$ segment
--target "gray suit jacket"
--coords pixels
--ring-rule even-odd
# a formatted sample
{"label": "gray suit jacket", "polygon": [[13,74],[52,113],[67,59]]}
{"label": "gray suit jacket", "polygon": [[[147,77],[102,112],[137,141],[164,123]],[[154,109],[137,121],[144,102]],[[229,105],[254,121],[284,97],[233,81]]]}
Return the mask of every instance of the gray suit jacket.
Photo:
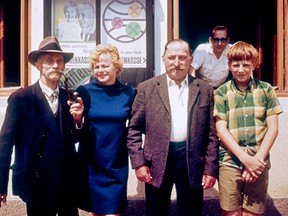
{"label": "gray suit jacket", "polygon": [[[171,118],[166,73],[162,75],[152,78],[139,84],[138,88],[138,92],[134,101],[132,109],[132,116],[129,125],[127,144],[128,149],[131,160],[132,169],[142,165],[146,165],[150,167],[151,174],[153,178],[153,186],[160,187],[165,170],[168,154],[171,130]],[[213,116],[214,97],[212,87],[204,81],[200,80],[188,75],[189,94],[188,105],[188,124],[187,122],[188,131],[186,143],[187,147],[187,160],[189,180],[193,189],[198,189],[202,187],[201,184],[203,174],[218,177],[218,151],[219,143],[216,134],[214,117]],[[145,138],[144,145],[142,145],[142,134],[145,134]]]}

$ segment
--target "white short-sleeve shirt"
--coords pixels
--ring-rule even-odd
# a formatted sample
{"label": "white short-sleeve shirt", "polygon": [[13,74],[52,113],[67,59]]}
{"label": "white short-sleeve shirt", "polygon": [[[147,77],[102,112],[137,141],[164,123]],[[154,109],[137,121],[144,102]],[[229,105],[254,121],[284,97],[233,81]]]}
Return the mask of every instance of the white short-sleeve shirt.
{"label": "white short-sleeve shirt", "polygon": [[215,88],[218,87],[224,83],[229,73],[228,60],[226,56],[228,50],[231,45],[229,43],[226,47],[221,55],[219,59],[217,58],[213,52],[213,49],[211,44],[207,42],[207,43],[202,44],[198,45],[193,54],[193,59],[192,64],[191,66],[195,69],[196,73],[196,76],[206,81]]}

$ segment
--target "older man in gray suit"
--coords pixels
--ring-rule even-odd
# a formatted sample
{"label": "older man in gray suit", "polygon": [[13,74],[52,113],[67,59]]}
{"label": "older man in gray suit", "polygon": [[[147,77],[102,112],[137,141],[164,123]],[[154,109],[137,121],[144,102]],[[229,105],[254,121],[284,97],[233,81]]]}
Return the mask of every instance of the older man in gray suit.
{"label": "older man in gray suit", "polygon": [[[129,125],[127,145],[132,166],[136,173],[138,180],[146,183],[145,186],[147,215],[169,215],[169,210],[171,193],[174,183],[176,187],[178,212],[179,215],[202,215],[203,195],[203,189],[207,189],[213,187],[218,176],[218,141],[215,130],[215,124],[213,116],[213,90],[211,86],[202,80],[193,77],[188,74],[190,65],[192,61],[191,52],[188,43],[180,39],[174,39],[166,44],[162,58],[166,69],[166,73],[143,82],[138,85],[138,93],[133,104],[131,119]],[[145,133],[145,143],[142,139]]]}

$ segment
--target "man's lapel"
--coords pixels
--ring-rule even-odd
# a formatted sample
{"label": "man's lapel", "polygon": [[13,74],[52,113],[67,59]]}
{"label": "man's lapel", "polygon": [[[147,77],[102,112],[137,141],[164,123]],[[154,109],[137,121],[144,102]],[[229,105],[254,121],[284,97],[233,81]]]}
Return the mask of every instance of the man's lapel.
{"label": "man's lapel", "polygon": [[170,109],[169,98],[168,92],[167,79],[166,74],[162,74],[164,75],[159,76],[158,84],[156,88],[161,100],[165,107],[168,113],[170,113]]}
{"label": "man's lapel", "polygon": [[61,132],[56,120],[48,103],[40,87],[38,82],[33,85],[33,93],[35,101],[36,107],[36,111],[38,111],[38,113],[37,113],[42,121],[51,132],[55,134],[56,137],[62,138]]}
{"label": "man's lapel", "polygon": [[200,88],[198,80],[193,77],[189,75],[188,78],[189,91],[188,96],[188,113],[190,113],[193,105],[196,101],[200,90]]}

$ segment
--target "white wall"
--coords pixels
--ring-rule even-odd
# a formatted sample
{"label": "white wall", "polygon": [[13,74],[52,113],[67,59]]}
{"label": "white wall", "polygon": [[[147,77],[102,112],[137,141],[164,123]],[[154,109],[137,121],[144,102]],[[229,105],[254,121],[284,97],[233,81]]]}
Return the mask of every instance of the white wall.
{"label": "white wall", "polygon": [[[35,0],[31,0],[31,11],[32,9],[31,18],[31,33],[30,31],[31,39],[30,37],[31,45],[31,50],[27,51],[29,52],[33,50],[37,50],[39,45],[39,44],[43,39],[44,32],[43,31],[44,27],[43,20],[43,1]],[[29,67],[31,67],[31,84],[35,83],[39,78],[40,77],[40,73],[39,72],[33,65],[29,64]]]}
{"label": "white wall", "polygon": [[165,68],[162,62],[162,56],[164,49],[164,47],[167,42],[167,31],[168,33],[167,25],[168,21],[167,20],[167,9],[168,7],[167,3],[168,1],[159,0],[155,0],[155,10],[154,33],[155,31],[154,37],[155,49],[154,53],[155,57],[155,76],[159,75],[165,72]]}

